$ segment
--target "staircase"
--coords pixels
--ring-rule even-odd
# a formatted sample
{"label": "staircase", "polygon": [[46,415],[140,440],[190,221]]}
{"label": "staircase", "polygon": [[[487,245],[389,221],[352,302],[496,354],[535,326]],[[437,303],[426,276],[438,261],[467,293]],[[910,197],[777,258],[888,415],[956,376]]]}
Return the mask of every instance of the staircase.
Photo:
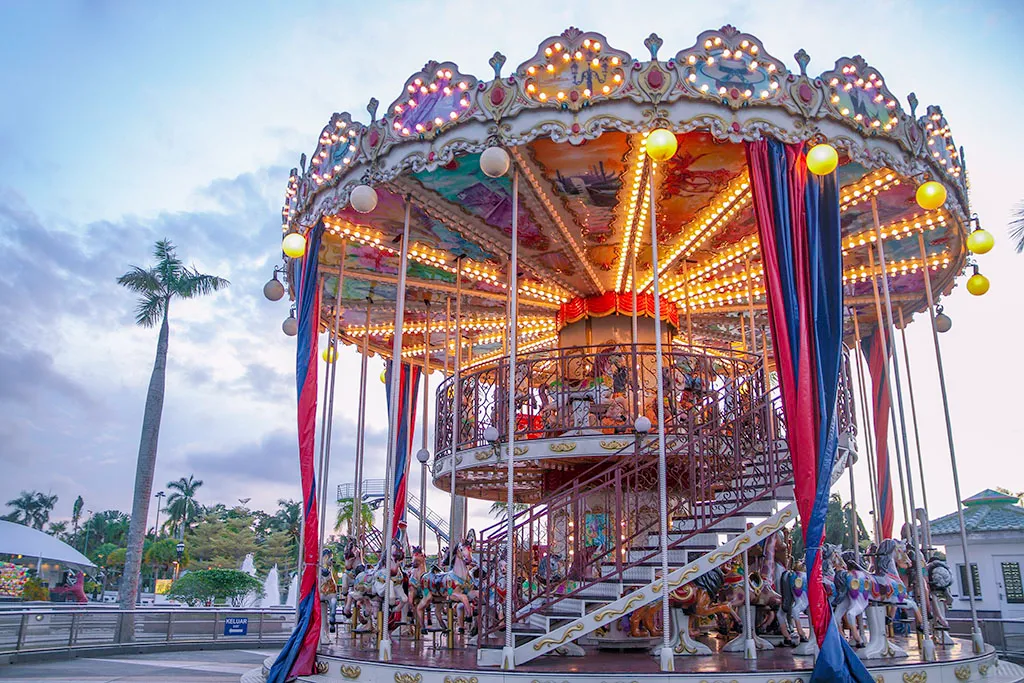
{"label": "staircase", "polygon": [[[419,498],[409,492],[407,496],[406,510],[423,523],[437,536],[440,545],[446,545],[449,541],[449,523],[437,513],[429,508],[426,508],[422,518]],[[363,481],[362,490],[362,502],[374,509],[383,503],[386,483],[384,479],[369,479]],[[337,494],[338,502],[353,500],[355,495],[355,485],[351,483],[338,485]]]}
{"label": "staircase", "polygon": [[[516,666],[570,643],[659,598],[661,564],[657,440],[647,436],[602,464],[595,465],[547,494],[542,501],[513,516],[516,579],[513,597],[513,625]],[[721,387],[667,428],[675,434],[666,443],[669,521],[668,554],[670,583],[676,586],[726,562],[796,517],[791,468],[777,391],[764,390],[757,373]],[[493,596],[504,586],[507,521],[481,533],[482,595]],[[485,648],[501,646],[505,624],[497,608],[482,612],[480,665],[500,663],[500,651]],[[564,550],[563,579],[545,583],[535,580],[543,557]],[[840,388],[840,429],[848,433],[854,429],[846,381]],[[838,458],[834,476],[841,472],[845,459]],[[708,406],[715,406],[710,420]]]}

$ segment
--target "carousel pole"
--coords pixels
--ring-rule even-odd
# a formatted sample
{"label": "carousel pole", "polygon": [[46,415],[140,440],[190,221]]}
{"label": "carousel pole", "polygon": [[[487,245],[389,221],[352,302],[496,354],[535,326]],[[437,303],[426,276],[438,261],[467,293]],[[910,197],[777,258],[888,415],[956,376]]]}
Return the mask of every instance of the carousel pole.
{"label": "carousel pole", "polygon": [[[915,509],[915,501],[911,462],[909,453],[905,410],[900,377],[899,364],[894,357],[892,365],[895,380],[904,458],[907,475],[907,492],[911,511]],[[921,604],[923,633],[922,656],[925,661],[936,661],[935,645],[931,637],[931,626],[929,620],[929,606],[924,598],[926,591],[922,563],[915,560],[917,592]],[[893,316],[884,249],[884,244],[879,223],[876,198],[872,197],[871,203],[872,215],[880,261],[887,316],[889,338],[894,343],[895,332],[893,322]],[[916,523],[912,516],[910,527],[911,538],[914,548],[915,557],[921,546],[919,542]]]}
{"label": "carousel pole", "polygon": [[751,345],[750,352],[757,354],[756,334],[755,317],[754,300],[752,278],[750,271],[750,260],[749,255],[745,257],[745,268],[747,275],[747,286],[748,312],[750,319],[750,329]]}
{"label": "carousel pole", "polygon": [[[460,434],[461,388],[460,384],[461,374],[461,311],[462,297],[461,292],[462,270],[462,256],[458,256],[457,260],[456,279],[456,307],[454,336],[455,340],[455,351],[453,363],[453,400],[451,412],[452,426],[451,448],[449,457],[450,475],[450,506],[449,529],[449,555],[454,547],[458,531],[455,527],[457,502],[456,491],[456,453]],[[455,627],[449,623],[450,629]]]}
{"label": "carousel pole", "polygon": [[883,364],[889,401],[889,415],[887,419],[891,419],[893,430],[892,438],[895,446],[897,467],[900,485],[901,506],[905,523],[909,523],[910,519],[906,499],[906,489],[902,461],[899,455],[900,446],[896,431],[897,426],[895,402],[893,400],[891,383],[889,382],[890,376],[889,340],[882,307],[877,278],[873,273],[875,266],[874,251],[869,247],[868,251],[869,263],[872,273],[872,285],[876,312],[877,328],[882,346]]}
{"label": "carousel pole", "polygon": [[512,625],[513,621],[514,541],[514,514],[513,516],[515,434],[516,420],[516,374],[518,307],[518,218],[519,196],[519,170],[516,166],[513,171],[512,187],[513,209],[512,213],[509,303],[509,333],[508,337],[509,357],[508,418],[507,453],[506,511],[507,525],[506,533],[505,620],[505,639],[502,657],[502,669],[513,670],[515,665]]}
{"label": "carousel pole", "polygon": [[405,211],[403,233],[398,267],[399,275],[397,286],[395,320],[392,347],[392,361],[390,383],[391,400],[389,422],[390,428],[387,459],[386,480],[384,495],[384,528],[382,550],[385,556],[385,575],[384,599],[381,612],[381,625],[379,630],[382,634],[379,647],[379,659],[386,662],[392,660],[390,618],[390,604],[392,597],[392,585],[393,555],[391,551],[391,530],[394,524],[394,502],[392,498],[392,489],[396,479],[395,464],[400,432],[398,428],[398,410],[400,399],[400,381],[406,282],[411,210],[411,198],[407,196],[405,200]]}
{"label": "carousel pole", "polygon": [[[851,501],[851,528],[854,554],[859,564],[860,561],[859,534],[855,484],[853,467],[854,463],[854,458],[851,454],[848,458],[848,465]],[[847,404],[851,413],[849,422],[855,426],[855,398],[850,384],[851,374],[849,370],[848,353],[845,353],[841,366],[841,370],[846,378]]]}
{"label": "carousel pole", "polygon": [[869,486],[872,503],[872,519],[876,542],[881,540],[880,525],[877,508],[878,504],[876,476],[874,465],[874,447],[873,440],[874,432],[872,424],[871,408],[868,402],[864,373],[864,367],[857,309],[853,309],[853,316],[855,335],[855,352],[857,359],[857,366],[858,384],[865,427],[865,437],[866,451],[868,455],[868,472]]}
{"label": "carousel pole", "polygon": [[904,364],[907,374],[907,381],[911,411],[912,424],[915,440],[916,451],[919,468],[919,475],[922,493],[922,503],[927,521],[929,508],[927,498],[927,493],[919,433],[918,421],[916,411],[916,402],[913,387],[909,353],[905,332],[905,322],[902,308],[898,308],[898,313],[904,358]]}
{"label": "carousel pole", "polygon": [[365,438],[366,399],[369,344],[372,300],[367,296],[365,319],[365,333],[363,338],[359,392],[355,462],[355,474],[354,491],[352,503],[352,522],[353,535],[358,546],[362,530],[362,484]]}
{"label": "carousel pole", "polygon": [[343,240],[339,268],[335,307],[335,317],[333,329],[333,343],[330,350],[333,360],[330,364],[330,393],[327,423],[327,428],[324,439],[326,443],[325,452],[320,474],[320,515],[319,546],[323,549],[326,526],[326,515],[330,465],[331,445],[333,429],[333,413],[338,355],[338,340],[340,331],[341,297],[345,274],[345,256],[347,245],[347,240]]}
{"label": "carousel pole", "polygon": [[683,259],[683,264],[684,296],[686,303],[687,342],[689,346],[693,346],[693,333],[690,296],[689,290],[688,269],[687,259]]}
{"label": "carousel pole", "polygon": [[424,550],[426,542],[426,509],[427,482],[428,438],[429,382],[428,378],[430,351],[430,323],[431,317],[430,313],[429,300],[425,301],[427,307],[424,334],[425,345],[422,375],[423,379],[422,415],[421,426],[421,451],[426,454],[421,460],[419,540],[419,547]]}
{"label": "carousel pole", "polygon": [[632,344],[635,346],[638,342],[638,299],[636,285],[636,247],[632,252],[630,281],[631,279],[631,297],[632,307],[631,324]]}
{"label": "carousel pole", "polygon": [[661,556],[662,598],[662,619],[663,637],[660,661],[661,671],[674,671],[674,657],[670,642],[670,621],[668,569],[668,520],[666,443],[665,424],[661,310],[659,285],[658,244],[654,179],[655,164],[652,162],[649,168],[648,180],[649,186],[651,221],[651,245],[653,278],[654,322],[656,366],[659,497],[660,523],[659,531]]}
{"label": "carousel pole", "polygon": [[[984,642],[978,619],[968,547],[966,527],[964,518],[960,486],[944,371],[936,323],[935,304],[931,286],[929,270],[925,261],[923,271],[936,360],[947,436],[957,509],[960,537],[968,581],[967,591],[972,622],[972,642],[974,651],[977,655],[984,651]],[[922,259],[927,257],[923,233],[919,232],[918,238]]]}

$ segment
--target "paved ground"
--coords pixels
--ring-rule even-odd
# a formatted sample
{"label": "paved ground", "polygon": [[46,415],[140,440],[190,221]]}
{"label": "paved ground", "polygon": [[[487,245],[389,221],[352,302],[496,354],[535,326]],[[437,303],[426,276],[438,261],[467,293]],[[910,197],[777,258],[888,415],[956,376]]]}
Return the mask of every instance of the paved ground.
{"label": "paved ground", "polygon": [[268,650],[213,650],[209,651],[178,652],[103,658],[82,658],[63,661],[0,665],[0,681],[34,681],[50,683],[136,683],[160,682],[191,683],[238,683],[242,674],[260,665],[266,657],[277,652]]}

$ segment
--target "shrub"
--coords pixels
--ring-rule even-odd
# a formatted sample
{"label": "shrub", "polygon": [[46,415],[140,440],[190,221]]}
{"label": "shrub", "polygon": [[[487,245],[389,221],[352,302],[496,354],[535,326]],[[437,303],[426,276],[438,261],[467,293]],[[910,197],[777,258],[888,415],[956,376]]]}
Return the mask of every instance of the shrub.
{"label": "shrub", "polygon": [[247,573],[231,569],[211,569],[191,571],[181,576],[171,587],[167,597],[184,602],[190,606],[194,606],[210,603],[223,602],[236,607],[241,606],[243,599],[250,594],[264,596],[262,584]]}
{"label": "shrub", "polygon": [[49,592],[47,588],[43,586],[41,582],[38,578],[32,577],[27,580],[24,586],[22,597],[23,601],[50,601]]}

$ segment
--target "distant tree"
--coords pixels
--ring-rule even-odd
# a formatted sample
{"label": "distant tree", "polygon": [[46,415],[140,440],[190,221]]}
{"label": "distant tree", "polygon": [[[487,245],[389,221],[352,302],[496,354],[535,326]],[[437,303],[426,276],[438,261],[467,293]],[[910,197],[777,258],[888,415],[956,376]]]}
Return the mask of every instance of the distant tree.
{"label": "distant tree", "polygon": [[[825,542],[841,546],[846,549],[853,549],[853,539],[852,528],[850,524],[852,508],[850,503],[843,504],[839,495],[834,493],[830,496],[825,521]],[[800,528],[798,524],[792,532],[794,559],[803,559],[805,548]],[[858,526],[858,540],[862,550],[871,542],[868,533],[859,513],[856,518]]]}
{"label": "distant tree", "polygon": [[296,569],[296,562],[297,542],[285,531],[272,531],[266,535],[262,542],[258,547],[255,557],[257,567],[262,574],[269,571],[274,565],[278,566],[281,576],[290,576],[290,573]]}
{"label": "distant tree", "polygon": [[[144,559],[145,565],[157,569],[162,569],[165,574],[172,571],[175,563],[178,559],[177,550],[178,540],[173,538],[164,538],[151,544],[146,550]],[[188,567],[190,559],[190,553],[188,544],[186,544],[182,557],[180,568]]]}
{"label": "distant tree", "polygon": [[[496,517],[500,520],[507,520],[507,501],[494,501],[489,509],[489,514]],[[513,515],[527,508],[527,504],[523,503],[517,503],[513,502]]]}
{"label": "distant tree", "polygon": [[1015,248],[1018,253],[1024,252],[1024,202],[1020,202],[1014,209],[1009,227],[1009,233],[1011,238],[1015,243]]}
{"label": "distant tree", "polygon": [[209,294],[228,285],[227,280],[189,268],[177,257],[174,245],[166,239],[157,242],[154,249],[155,265],[147,270],[135,265],[116,281],[137,295],[136,324],[149,328],[160,324],[156,355],[146,399],[137,463],[127,556],[123,579],[120,584],[119,601],[122,609],[133,609],[136,603],[143,550],[152,491],[164,397],[169,338],[169,308],[172,299],[189,299]]}
{"label": "distant tree", "polygon": [[297,542],[298,540],[301,522],[301,502],[290,499],[278,499],[278,509],[274,515],[274,520],[272,525],[275,530],[284,531]]}
{"label": "distant tree", "polygon": [[67,530],[68,522],[64,521],[59,521],[57,522],[51,522],[47,531],[48,534],[63,540],[67,539]]}
{"label": "distant tree", "polygon": [[[106,561],[111,553],[118,549],[118,546],[112,543],[104,543],[97,546],[88,555],[89,559],[99,566],[103,567],[107,566]],[[121,558],[123,564],[123,555]]]}
{"label": "distant tree", "polygon": [[239,568],[247,553],[255,555],[258,549],[254,532],[251,527],[251,518],[221,520],[210,518],[199,523],[186,539],[186,546],[189,550],[194,566],[206,567]]}
{"label": "distant tree", "polygon": [[[355,505],[353,499],[345,499],[339,502],[334,529],[337,532],[351,533],[349,526],[354,521],[354,509]],[[362,503],[361,518],[361,527],[366,530],[374,525],[374,516],[373,509],[366,502]]]}
{"label": "distant tree", "polygon": [[12,512],[5,516],[4,519],[29,526],[42,531],[49,520],[50,513],[54,508],[58,499],[58,495],[50,495],[37,491],[22,491],[18,497],[7,502],[8,507],[14,508]]}
{"label": "distant tree", "polygon": [[234,607],[240,607],[246,597],[253,594],[265,597],[261,582],[246,573],[232,569],[211,569],[189,571],[172,584],[167,596],[193,606],[221,602],[228,604]]}
{"label": "distant tree", "polygon": [[128,516],[123,512],[116,510],[106,510],[92,515],[83,525],[82,529],[89,541],[89,548],[107,543],[111,543],[119,546],[125,544],[130,522]]}
{"label": "distant tree", "polygon": [[167,488],[174,490],[168,497],[166,509],[168,517],[177,533],[178,539],[183,539],[185,534],[189,531],[193,523],[200,518],[203,509],[196,499],[196,492],[203,484],[203,480],[195,479],[193,475],[189,475],[188,479],[182,477],[178,480],[167,483]]}
{"label": "distant tree", "polygon": [[84,504],[84,500],[80,494],[73,503],[72,516],[72,525],[73,533],[77,536],[79,529]]}

